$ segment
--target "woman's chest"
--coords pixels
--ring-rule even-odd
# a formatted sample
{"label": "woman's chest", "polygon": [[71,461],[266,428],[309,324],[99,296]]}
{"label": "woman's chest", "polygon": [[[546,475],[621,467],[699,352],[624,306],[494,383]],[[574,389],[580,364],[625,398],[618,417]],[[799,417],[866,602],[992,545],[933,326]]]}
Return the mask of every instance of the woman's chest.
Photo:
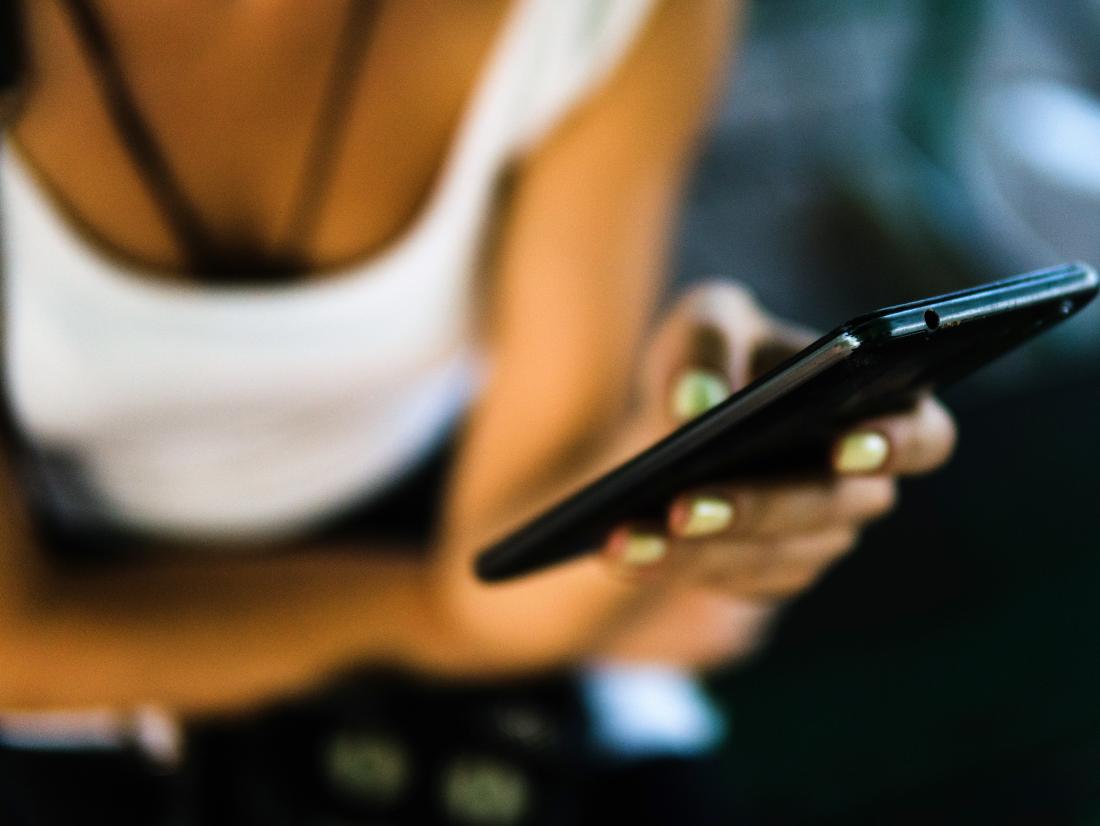
{"label": "woman's chest", "polygon": [[[184,194],[213,236],[226,244],[293,255],[319,271],[361,257],[393,240],[414,218],[431,191],[508,5],[504,0],[376,2],[301,4],[299,3],[93,4],[99,27],[136,106]],[[28,26],[33,81],[15,134],[52,189],[97,242],[125,258],[171,271],[181,267],[183,254],[112,112],[111,91],[73,8],[84,4],[60,0],[31,5]],[[305,237],[293,237],[304,212],[311,228]],[[309,189],[321,169],[327,182],[318,192]]]}

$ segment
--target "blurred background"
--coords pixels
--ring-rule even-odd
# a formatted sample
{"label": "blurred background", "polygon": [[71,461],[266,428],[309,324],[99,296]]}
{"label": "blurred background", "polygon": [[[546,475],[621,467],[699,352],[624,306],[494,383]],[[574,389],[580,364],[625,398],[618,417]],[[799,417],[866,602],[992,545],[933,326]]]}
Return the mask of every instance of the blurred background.
{"label": "blurred background", "polygon": [[[1100,822],[1100,559],[1097,524],[1100,461],[1100,302],[1076,320],[945,394],[960,421],[961,447],[948,469],[904,486],[900,511],[870,531],[859,550],[784,614],[761,655],[714,680],[714,691],[731,710],[733,738],[728,758],[746,801],[763,822],[1062,822]],[[678,255],[678,273],[730,275],[749,284],[772,311],[823,329],[872,308],[1076,258],[1100,264],[1100,1],[1090,0],[757,0],[707,149],[692,185]]]}
{"label": "blurred background", "polygon": [[[899,511],[870,530],[859,548],[781,616],[760,654],[711,680],[711,689],[732,716],[727,770],[754,823],[1100,823],[1100,437],[1100,305],[1099,301],[1073,321],[946,392],[963,434],[955,461],[934,477],[906,482]],[[869,309],[1073,259],[1100,265],[1100,0],[757,0],[689,196],[674,267],[684,278],[724,274],[750,285],[772,312],[822,329]],[[0,26],[0,55],[10,54],[12,30]]]}

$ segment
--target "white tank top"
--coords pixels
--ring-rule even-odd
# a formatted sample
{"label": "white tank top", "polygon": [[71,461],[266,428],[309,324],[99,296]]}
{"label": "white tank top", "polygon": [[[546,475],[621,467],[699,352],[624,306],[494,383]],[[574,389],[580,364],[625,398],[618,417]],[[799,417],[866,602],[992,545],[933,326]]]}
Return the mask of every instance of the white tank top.
{"label": "white tank top", "polygon": [[[289,287],[217,289],[164,284],[153,275],[109,258],[71,227],[9,140],[0,152],[0,214],[2,222],[7,388],[16,426],[43,458],[36,466],[52,507],[74,521],[123,526],[191,539],[288,536],[382,489],[440,441],[472,398],[478,361],[472,335],[472,278],[494,185],[502,169],[552,128],[618,63],[648,14],[651,0],[520,0],[511,12],[472,96],[427,206],[409,228],[381,254],[310,284]],[[58,455],[80,474],[54,472]]]}

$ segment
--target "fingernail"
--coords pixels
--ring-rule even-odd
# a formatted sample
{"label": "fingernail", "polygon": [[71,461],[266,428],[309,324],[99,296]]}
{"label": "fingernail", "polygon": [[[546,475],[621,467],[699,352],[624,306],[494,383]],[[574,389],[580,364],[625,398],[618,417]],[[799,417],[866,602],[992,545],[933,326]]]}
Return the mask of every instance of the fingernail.
{"label": "fingernail", "polygon": [[631,532],[627,537],[621,559],[624,565],[634,567],[639,567],[652,565],[660,561],[665,555],[667,551],[667,543],[662,536],[656,534],[638,533]]}
{"label": "fingernail", "polygon": [[689,537],[696,537],[714,534],[726,529],[732,522],[736,512],[731,502],[712,496],[702,496],[691,500],[687,505],[686,513],[680,526],[680,534]]}
{"label": "fingernail", "polygon": [[676,418],[683,421],[691,419],[710,409],[725,400],[731,394],[731,388],[725,377],[713,371],[690,369],[682,374],[675,385],[672,396],[672,411]]}
{"label": "fingernail", "polygon": [[858,431],[845,436],[840,443],[835,455],[834,466],[838,473],[863,473],[876,470],[884,465],[889,453],[889,444],[885,436],[875,431]]}

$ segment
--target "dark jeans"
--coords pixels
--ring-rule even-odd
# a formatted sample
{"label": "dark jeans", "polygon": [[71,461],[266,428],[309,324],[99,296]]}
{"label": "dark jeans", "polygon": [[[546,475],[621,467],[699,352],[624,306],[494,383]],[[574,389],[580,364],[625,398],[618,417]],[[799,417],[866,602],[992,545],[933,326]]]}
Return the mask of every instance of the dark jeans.
{"label": "dark jeans", "polygon": [[63,824],[112,824],[116,826],[157,826],[177,823],[179,776],[159,770],[136,751],[77,751],[31,750],[0,747],[0,822],[7,826],[53,826]]}
{"label": "dark jeans", "polygon": [[408,681],[387,674],[349,679],[324,694],[242,718],[205,721],[190,728],[184,763],[176,772],[160,770],[133,751],[72,753],[0,750],[0,822],[7,826],[56,826],[78,823],[138,824],[145,826],[334,826],[338,824],[494,824],[516,826],[607,824],[699,826],[737,822],[732,782],[715,759],[671,759],[617,762],[602,758],[591,749],[588,723],[576,681],[567,676],[507,685],[445,685]]}
{"label": "dark jeans", "polygon": [[[546,824],[727,824],[731,822],[730,784],[711,760],[673,760],[615,763],[598,758],[589,741],[589,727],[577,682],[569,675],[510,684],[442,685],[376,673],[343,679],[321,693],[247,716],[200,721],[188,727],[183,766],[168,772],[133,751],[59,752],[0,748],[0,826],[67,826],[78,823],[154,826],[253,826],[365,824],[485,824],[489,826],[542,826]],[[316,542],[384,539],[424,547],[433,532],[453,449],[446,443],[387,492],[336,517],[317,532]],[[43,512],[40,524],[43,542],[63,565],[139,564],[147,537],[67,526]]]}

